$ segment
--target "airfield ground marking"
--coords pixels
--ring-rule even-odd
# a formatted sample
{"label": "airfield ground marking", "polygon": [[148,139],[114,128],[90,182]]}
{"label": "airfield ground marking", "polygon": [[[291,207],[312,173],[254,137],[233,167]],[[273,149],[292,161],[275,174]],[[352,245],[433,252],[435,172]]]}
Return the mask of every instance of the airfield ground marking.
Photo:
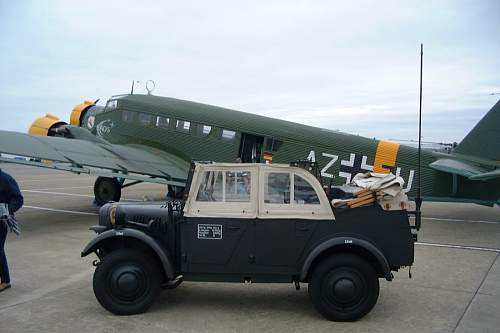
{"label": "airfield ground marking", "polygon": [[[96,197],[92,195],[80,194],[69,193],[59,192],[45,191],[33,190],[22,190],[22,192],[32,193],[49,194],[55,195],[70,196],[81,197],[94,198]],[[123,198],[124,201],[131,201],[142,202],[143,200],[127,198]]]}
{"label": "airfield ground marking", "polygon": [[494,221],[478,220],[474,220],[454,219],[448,218],[428,217],[423,217],[422,215],[422,219],[429,220],[439,221],[448,222],[455,222],[474,223],[493,224],[500,224],[500,221]]}
{"label": "airfield ground marking", "polygon": [[67,210],[48,208],[44,207],[40,207],[34,206],[24,205],[23,208],[27,208],[31,209],[48,211],[64,213],[76,214],[85,215],[89,215],[96,216],[100,214],[96,213],[87,212],[77,211]]}
{"label": "airfield ground marking", "polygon": [[[22,178],[18,175],[12,175],[19,179],[15,181],[21,184],[24,183],[29,183],[33,182],[34,183],[43,182],[47,182],[47,179],[42,177],[46,176],[48,175],[40,175],[40,177],[30,179]],[[90,180],[87,178],[81,177],[77,178],[73,177],[72,178],[61,176],[58,175],[57,179],[59,180],[63,179],[64,180],[86,181],[88,182]]]}
{"label": "airfield ground marking", "polygon": [[452,248],[459,249],[472,250],[490,252],[500,253],[500,249],[495,248],[479,247],[471,246],[467,246],[448,244],[430,243],[424,242],[416,242],[415,245],[427,246],[431,247]]}
{"label": "airfield ground marking", "polygon": [[47,191],[31,190],[22,190],[22,192],[35,193],[44,194],[61,195],[68,196],[83,197],[94,198],[94,196],[83,194],[66,193],[60,192]]}
{"label": "airfield ground marking", "polygon": [[23,191],[48,191],[57,190],[72,189],[89,188],[93,188],[93,186],[73,186],[71,187],[67,187],[49,188],[39,188],[27,189],[23,189]]}

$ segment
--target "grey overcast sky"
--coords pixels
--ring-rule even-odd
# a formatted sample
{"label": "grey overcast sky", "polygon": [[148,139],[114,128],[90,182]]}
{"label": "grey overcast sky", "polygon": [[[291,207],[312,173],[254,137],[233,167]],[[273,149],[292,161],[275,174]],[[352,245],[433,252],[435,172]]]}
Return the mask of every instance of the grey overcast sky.
{"label": "grey overcast sky", "polygon": [[500,93],[500,1],[244,1],[229,0],[225,1],[24,1],[0,0],[0,129],[26,131],[34,118],[49,112],[56,114],[67,121],[72,107],[86,99],[101,99],[100,105],[112,95],[129,92],[132,79],[143,81],[151,79],[157,83],[154,94],[196,101],[370,137],[400,139],[417,139],[419,44],[424,42],[424,71],[423,138],[429,141],[460,141],[500,97],[491,93]]}

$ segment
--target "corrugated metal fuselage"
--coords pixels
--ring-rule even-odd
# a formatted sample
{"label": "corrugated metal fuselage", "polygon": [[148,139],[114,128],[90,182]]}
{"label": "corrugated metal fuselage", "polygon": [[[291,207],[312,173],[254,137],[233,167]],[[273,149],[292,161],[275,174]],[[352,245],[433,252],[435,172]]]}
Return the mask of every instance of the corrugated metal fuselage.
{"label": "corrugated metal fuselage", "polygon": [[[187,160],[209,160],[219,162],[233,162],[240,157],[245,162],[263,162],[265,158],[272,158],[273,163],[288,163],[293,160],[312,158],[318,162],[324,183],[338,185],[348,182],[356,173],[368,171],[387,172],[391,171],[403,177],[408,195],[413,198],[416,194],[417,182],[417,165],[418,149],[410,147],[295,123],[207,105],[170,98],[147,95],[128,95],[118,97],[112,107],[107,107],[97,113],[91,107],[80,123],[93,133],[113,143],[122,144],[139,144],[151,146],[168,152]],[[463,177],[433,170],[428,165],[437,159],[430,152],[423,150],[421,157],[421,193],[425,200],[474,202],[491,205],[497,202],[500,197],[500,181],[472,181]]]}

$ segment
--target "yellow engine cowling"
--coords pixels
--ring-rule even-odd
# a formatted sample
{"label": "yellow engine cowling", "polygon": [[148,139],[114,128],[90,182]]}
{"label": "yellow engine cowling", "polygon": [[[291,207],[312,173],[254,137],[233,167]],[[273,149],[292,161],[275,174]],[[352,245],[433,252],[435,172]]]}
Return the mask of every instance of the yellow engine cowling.
{"label": "yellow engine cowling", "polygon": [[66,123],[62,121],[56,116],[48,112],[45,116],[35,119],[28,131],[28,134],[45,136],[49,135],[50,130],[55,127],[59,125],[65,125]]}
{"label": "yellow engine cowling", "polygon": [[70,120],[70,124],[74,126],[80,126],[81,124],[82,117],[85,111],[90,107],[95,105],[95,102],[89,101],[87,100],[79,104],[74,107],[71,113]]}

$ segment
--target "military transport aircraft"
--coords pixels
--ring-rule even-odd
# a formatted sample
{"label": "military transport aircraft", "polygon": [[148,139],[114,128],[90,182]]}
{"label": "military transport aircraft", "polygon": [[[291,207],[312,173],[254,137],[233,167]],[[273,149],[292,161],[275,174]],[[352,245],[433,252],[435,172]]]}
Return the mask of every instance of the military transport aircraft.
{"label": "military transport aircraft", "polygon": [[[388,141],[381,141],[329,130],[188,101],[151,95],[128,94],[111,97],[103,107],[89,100],[77,105],[72,111],[69,125],[50,113],[35,120],[27,134],[0,130],[0,161],[50,168],[98,176],[94,186],[96,201],[100,204],[110,201],[119,201],[122,188],[142,182],[166,184],[171,191],[183,187],[191,160],[209,160],[219,162],[234,162],[237,158],[243,162],[270,162],[287,163],[301,158],[318,161],[324,183],[338,185],[348,183],[356,173],[369,171],[401,175],[406,181],[405,190],[411,198],[416,195],[417,149]],[[472,202],[488,205],[500,204],[500,100],[450,154],[422,151],[421,160],[421,193],[424,200]],[[25,161],[4,154],[27,157]]]}

